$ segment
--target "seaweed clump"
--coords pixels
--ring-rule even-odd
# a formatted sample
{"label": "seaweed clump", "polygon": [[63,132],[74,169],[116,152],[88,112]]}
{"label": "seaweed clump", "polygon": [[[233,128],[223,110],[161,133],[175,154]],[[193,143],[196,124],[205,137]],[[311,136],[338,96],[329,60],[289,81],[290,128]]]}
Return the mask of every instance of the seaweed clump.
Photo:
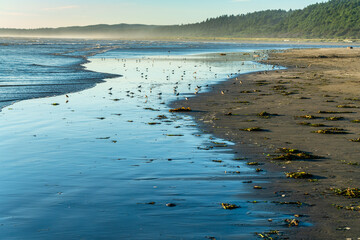
{"label": "seaweed clump", "polygon": [[360,189],[358,188],[331,188],[331,190],[335,192],[335,194],[343,196],[349,198],[360,198]]}
{"label": "seaweed clump", "polygon": [[345,118],[341,117],[327,117],[326,120],[331,121],[337,121],[342,120]]}
{"label": "seaweed clump", "polygon": [[190,107],[186,108],[185,107],[181,107],[181,108],[170,109],[169,112],[188,112],[192,111]]}
{"label": "seaweed clump", "polygon": [[261,128],[259,127],[252,127],[250,128],[238,129],[242,131],[254,132],[265,131]]}
{"label": "seaweed clump", "polygon": [[260,164],[257,162],[248,162],[247,165],[257,166]]}
{"label": "seaweed clump", "polygon": [[309,122],[301,122],[297,124],[300,125],[305,126],[318,127],[326,127],[326,125],[322,124],[313,124]]}
{"label": "seaweed clump", "polygon": [[308,179],[313,177],[313,175],[305,172],[291,172],[289,173],[285,173],[288,178],[301,179]]}
{"label": "seaweed clump", "polygon": [[349,113],[353,113],[355,112],[345,111],[318,111],[318,113],[323,114],[342,114]]}
{"label": "seaweed clump", "polygon": [[285,221],[288,225],[289,227],[298,226],[299,226],[300,223],[299,220],[295,219],[286,219]]}
{"label": "seaweed clump", "polygon": [[360,142],[360,138],[356,138],[358,139],[350,139],[350,141],[355,142]]}
{"label": "seaweed clump", "polygon": [[319,118],[313,115],[304,115],[302,116],[296,116],[296,118],[313,119],[315,119]]}
{"label": "seaweed clump", "polygon": [[261,118],[266,118],[267,119],[272,117],[273,116],[277,116],[277,114],[271,114],[265,111],[261,112],[256,115]]}
{"label": "seaweed clump", "polygon": [[295,149],[283,148],[281,148],[276,151],[284,154],[272,158],[272,160],[281,160],[286,161],[299,160],[320,159],[321,157],[302,151]]}
{"label": "seaweed clump", "polygon": [[360,211],[360,206],[357,206],[352,204],[348,206],[344,206],[335,204],[332,205],[334,206],[338,209],[343,209],[351,211]]}
{"label": "seaweed clump", "polygon": [[349,105],[338,105],[337,108],[357,108],[357,106]]}
{"label": "seaweed clump", "polygon": [[227,210],[231,210],[235,209],[240,208],[240,206],[233,204],[225,203],[221,203],[222,207]]}
{"label": "seaweed clump", "polygon": [[[277,236],[281,235],[279,234],[281,233],[277,230],[270,230],[269,232],[257,233],[258,236],[263,239],[268,240],[274,240],[279,238]],[[275,238],[273,237],[274,235],[275,237]]]}
{"label": "seaweed clump", "polygon": [[314,133],[323,134],[347,134],[347,133],[344,129],[338,128],[330,128],[326,129],[322,129],[315,131],[314,132]]}

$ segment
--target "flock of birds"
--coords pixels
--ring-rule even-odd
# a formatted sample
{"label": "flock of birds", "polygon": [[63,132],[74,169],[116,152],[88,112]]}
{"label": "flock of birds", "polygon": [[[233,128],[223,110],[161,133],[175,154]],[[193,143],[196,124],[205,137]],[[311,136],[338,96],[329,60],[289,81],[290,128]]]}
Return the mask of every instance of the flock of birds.
{"label": "flock of birds", "polygon": [[[124,73],[124,75],[130,82],[134,81],[134,83],[138,85],[131,91],[126,91],[126,96],[133,98],[136,96],[135,91],[142,93],[139,97],[143,97],[147,102],[153,92],[153,90],[159,87],[167,85],[172,85],[172,90],[159,90],[156,94],[158,99],[162,99],[162,94],[172,94],[177,97],[184,94],[184,100],[189,100],[188,96],[199,94],[204,88],[208,87],[208,84],[202,85],[204,76],[207,78],[219,79],[219,74],[213,72],[213,67],[199,64],[195,64],[192,62],[186,61],[186,59],[182,59],[183,63],[187,66],[179,65],[176,67],[181,71],[176,71],[176,68],[171,69],[162,67],[161,71],[159,66],[155,66],[155,59],[115,59],[116,61],[121,62],[121,66],[120,73]],[[227,78],[235,78],[241,85],[242,83],[237,76],[241,73],[241,70],[236,70],[238,71],[227,75]],[[159,75],[155,77],[150,78],[149,67],[150,65],[152,70],[158,71],[162,76]],[[112,95],[112,87],[108,89],[110,95]],[[171,66],[176,65],[170,61],[167,63]],[[146,66],[141,69],[141,65],[145,62]],[[221,94],[225,94],[225,91],[221,91]],[[103,58],[100,60],[104,61],[107,59]],[[165,81],[160,82],[163,77]],[[131,79],[136,77],[139,79]],[[170,81],[173,79],[177,79],[174,81]],[[160,62],[163,64],[166,62]],[[244,66],[244,63],[240,64]]]}

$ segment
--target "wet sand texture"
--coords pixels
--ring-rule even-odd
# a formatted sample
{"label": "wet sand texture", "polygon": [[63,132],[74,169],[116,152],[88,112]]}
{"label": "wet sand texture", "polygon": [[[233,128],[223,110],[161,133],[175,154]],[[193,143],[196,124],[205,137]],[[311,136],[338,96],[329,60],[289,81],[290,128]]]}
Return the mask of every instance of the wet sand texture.
{"label": "wet sand texture", "polygon": [[[300,226],[285,227],[285,235],[293,239],[356,239],[360,238],[359,197],[360,177],[359,173],[360,155],[360,109],[360,60],[360,49],[340,49],[329,49],[291,50],[283,53],[274,53],[263,63],[285,66],[289,70],[280,70],[242,75],[214,87],[212,92],[201,94],[186,101],[174,103],[174,107],[189,107],[193,110],[192,114],[205,130],[217,136],[235,143],[234,151],[244,153],[253,160],[265,164],[261,167],[267,170],[267,176],[271,183],[262,185],[263,189],[255,192],[249,198],[265,198],[283,203],[278,205],[280,209],[300,222]],[[286,153],[278,153],[278,148],[297,149],[315,155],[309,159],[296,158]],[[311,174],[307,179],[299,179],[288,178],[284,173],[303,172]],[[309,227],[301,227],[304,221],[309,221],[314,225]],[[275,160],[276,156],[281,156],[285,159]],[[299,202],[303,204],[285,204],[290,202]],[[275,207],[269,203],[265,208]],[[294,151],[295,156],[300,152]]]}

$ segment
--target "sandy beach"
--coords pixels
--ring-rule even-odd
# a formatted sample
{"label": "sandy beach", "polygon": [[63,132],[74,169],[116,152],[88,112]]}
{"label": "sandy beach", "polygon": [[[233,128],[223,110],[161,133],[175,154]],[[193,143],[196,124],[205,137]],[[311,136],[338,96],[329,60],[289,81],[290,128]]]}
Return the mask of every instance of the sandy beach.
{"label": "sandy beach", "polygon": [[[283,212],[290,215],[295,224],[284,223],[282,237],[275,234],[267,236],[294,239],[356,239],[360,238],[359,217],[360,204],[359,197],[359,189],[360,139],[360,109],[360,74],[359,49],[339,48],[337,49],[313,49],[291,50],[280,53],[272,53],[264,63],[287,67],[287,70],[279,70],[241,75],[228,81],[214,86],[211,92],[201,94],[188,100],[174,103],[172,107],[191,107],[191,113],[206,132],[235,143],[234,151],[247,156],[247,160],[238,160],[253,163],[254,169],[260,172],[264,170],[266,174],[259,174],[259,178],[268,182],[261,185],[262,189],[257,189],[246,196],[249,200],[266,199],[266,203],[256,203],[263,209],[279,208]],[[293,174],[287,177],[285,173],[304,173],[297,176]]]}

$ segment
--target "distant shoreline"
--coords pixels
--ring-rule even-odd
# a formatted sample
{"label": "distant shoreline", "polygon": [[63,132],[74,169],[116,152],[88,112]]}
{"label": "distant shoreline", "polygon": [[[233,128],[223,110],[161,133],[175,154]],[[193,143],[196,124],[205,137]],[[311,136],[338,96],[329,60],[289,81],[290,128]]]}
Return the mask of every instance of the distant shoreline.
{"label": "distant shoreline", "polygon": [[129,38],[119,38],[93,37],[81,36],[77,37],[69,36],[28,36],[24,35],[22,36],[18,36],[0,35],[0,42],[2,38],[3,39],[66,39],[83,40],[87,39],[94,40],[105,40],[144,41],[155,41],[184,42],[218,42],[241,43],[247,43],[270,44],[282,44],[307,45],[305,44],[314,45],[324,45],[322,44],[345,46],[360,46],[360,39],[354,39],[349,41],[342,39],[313,39],[291,38],[230,38],[210,37],[188,38]]}

